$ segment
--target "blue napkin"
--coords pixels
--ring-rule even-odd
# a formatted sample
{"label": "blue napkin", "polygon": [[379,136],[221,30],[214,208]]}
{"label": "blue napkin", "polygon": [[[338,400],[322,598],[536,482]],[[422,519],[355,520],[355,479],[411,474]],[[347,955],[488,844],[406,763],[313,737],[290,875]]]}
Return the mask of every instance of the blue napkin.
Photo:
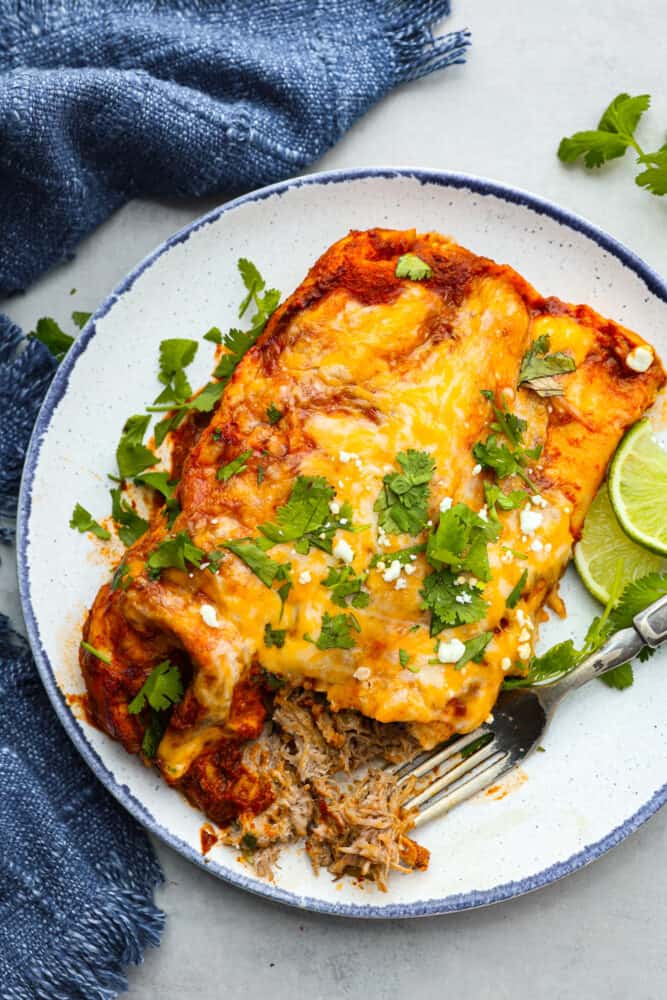
{"label": "blue napkin", "polygon": [[[163,878],[145,833],[104,789],[79,757],[57,720],[41,684],[26,642],[12,631],[6,617],[0,614],[0,997],[5,1000],[111,1000],[128,985],[123,969],[128,963],[140,961],[146,944],[158,944],[164,918],[153,902],[153,889]],[[19,329],[0,313],[0,517],[10,518],[14,513],[23,459],[36,413],[56,367],[50,354],[38,341],[25,341]]]}
{"label": "blue napkin", "polygon": [[[0,0],[0,296],[23,288],[53,263],[71,256],[77,242],[129,198],[137,196],[187,196],[246,189],[296,173],[330,147],[354,121],[394,85],[463,60],[467,31],[434,38],[429,27],[450,10],[447,0],[69,0]],[[164,918],[151,899],[162,876],[145,834],[113,800],[78,757],[48,704],[27,646],[0,613],[0,1000],[110,1000],[126,987],[125,965],[140,961],[146,944],[158,944]],[[56,366],[48,351],[0,315],[0,518],[14,518],[20,475],[32,425]],[[11,542],[12,532],[0,523],[0,544]]]}
{"label": "blue napkin", "polygon": [[71,256],[75,244],[128,199],[139,196],[190,196],[250,189],[296,173],[322,155],[370,107],[395,85],[463,60],[468,32],[454,32],[435,39],[429,26],[449,12],[449,0],[89,0],[0,0],[0,296],[23,288],[53,263]]}

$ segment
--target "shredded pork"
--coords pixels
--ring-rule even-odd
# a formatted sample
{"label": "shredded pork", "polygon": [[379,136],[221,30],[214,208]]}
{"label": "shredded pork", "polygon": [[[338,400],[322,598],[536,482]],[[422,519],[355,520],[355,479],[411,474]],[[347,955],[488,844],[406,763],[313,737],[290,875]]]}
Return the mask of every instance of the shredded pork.
{"label": "shredded pork", "polygon": [[[427,868],[429,853],[406,836],[414,820],[402,807],[414,792],[414,782],[399,783],[390,771],[368,765],[380,762],[399,763],[413,758],[420,748],[415,739],[402,724],[381,724],[349,709],[334,713],[320,696],[300,688],[280,691],[276,697],[271,721],[260,737],[246,748],[243,761],[249,769],[269,777],[275,798],[272,804],[260,815],[242,815],[223,835],[223,841],[238,847],[260,876],[271,877],[282,846],[303,840],[315,872],[325,867],[336,877],[350,876],[374,882],[385,891],[390,872]],[[363,767],[364,773],[356,777],[354,772]]]}

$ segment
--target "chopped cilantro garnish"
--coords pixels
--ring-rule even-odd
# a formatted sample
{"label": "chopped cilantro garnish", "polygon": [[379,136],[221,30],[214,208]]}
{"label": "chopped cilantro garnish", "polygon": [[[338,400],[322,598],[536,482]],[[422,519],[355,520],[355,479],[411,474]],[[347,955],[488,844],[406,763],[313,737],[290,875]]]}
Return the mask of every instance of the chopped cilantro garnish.
{"label": "chopped cilantro garnish", "polygon": [[128,704],[128,713],[137,714],[148,708],[149,714],[142,743],[142,751],[147,758],[154,758],[169,721],[169,711],[183,698],[183,687],[179,668],[171,664],[169,660],[165,660],[154,668],[132,701]]}
{"label": "chopped cilantro garnish", "polygon": [[405,649],[399,648],[398,652],[399,660],[401,667],[406,668],[410,661],[411,657]]}
{"label": "chopped cilantro garnish", "polygon": [[536,339],[530,348],[523,357],[519,374],[518,385],[525,385],[542,397],[563,396],[563,387],[553,376],[569,373],[577,369],[573,358],[564,352],[549,353],[549,335],[543,335]]}
{"label": "chopped cilantro garnish", "polygon": [[464,652],[454,665],[454,670],[459,670],[472,660],[477,663],[482,662],[485,650],[493,636],[493,632],[485,632],[464,642],[465,649]]}
{"label": "chopped cilantro garnish", "polygon": [[209,329],[203,336],[204,340],[220,345],[222,343],[223,337],[222,333],[219,328],[214,326]]}
{"label": "chopped cilantro garnish", "polygon": [[194,544],[186,531],[178,533],[175,537],[167,539],[161,543],[149,556],[147,560],[149,575],[153,578],[159,577],[161,570],[167,568],[174,568],[184,571],[188,570],[188,563],[195,568],[199,567],[205,556],[205,552]]}
{"label": "chopped cilantro garnish", "polygon": [[286,629],[273,629],[270,624],[266,623],[264,630],[264,643],[266,647],[272,647],[283,648],[285,642],[287,631]]}
{"label": "chopped cilantro garnish", "polygon": [[155,666],[133,699],[128,705],[128,713],[137,714],[143,710],[147,703],[149,707],[158,711],[166,710],[181,701],[183,694],[183,687],[180,672],[177,666],[171,664],[168,659]]}
{"label": "chopped cilantro garnish", "polygon": [[109,532],[98,522],[93,517],[81,504],[77,503],[74,508],[69,524],[70,527],[77,530],[82,533],[89,531],[97,537],[103,540],[108,540],[111,536]]}
{"label": "chopped cilantro garnish", "polygon": [[353,614],[342,614],[330,616],[326,611],[323,616],[320,635],[316,641],[309,635],[305,633],[304,638],[308,641],[313,642],[320,650],[324,650],[337,648],[342,649],[351,649],[356,645],[356,641],[351,631],[361,632],[361,627]]}
{"label": "chopped cilantro garnish", "polygon": [[428,539],[426,552],[428,561],[438,570],[446,565],[456,570],[469,572],[479,579],[486,581],[490,579],[490,573],[487,549],[488,542],[497,540],[500,530],[498,522],[493,519],[484,520],[463,503],[457,503],[447,511],[442,513],[438,524]]}
{"label": "chopped cilantro garnish", "polygon": [[252,854],[257,849],[258,843],[257,837],[252,832],[246,832],[242,837],[240,841],[240,845],[242,852]]}
{"label": "chopped cilantro garnish", "polygon": [[413,280],[423,280],[432,277],[432,269],[429,265],[416,255],[411,253],[407,253],[399,257],[395,270],[395,276],[399,278],[407,278]]}
{"label": "chopped cilantro garnish", "polygon": [[[246,258],[239,258],[238,263],[238,269],[248,293],[239,307],[239,317],[243,316],[251,302],[255,303],[256,313],[252,320],[255,326],[259,320],[264,323],[276,309],[280,299],[280,292],[275,289],[265,290],[266,283],[256,266]],[[264,291],[264,295],[259,294]]]}
{"label": "chopped cilantro garnish", "polygon": [[143,439],[150,421],[150,415],[132,415],[125,423],[116,452],[119,473],[122,478],[132,478],[158,462],[158,457],[143,444]]}
{"label": "chopped cilantro garnish", "polygon": [[83,649],[108,665],[111,665],[112,661],[110,657],[107,654],[103,653],[87,642],[82,640],[80,644]]}
{"label": "chopped cilantro garnish", "polygon": [[284,417],[284,412],[279,410],[272,402],[266,410],[268,420],[271,425],[275,425]]}
{"label": "chopped cilantro garnish", "polygon": [[128,578],[129,568],[125,562],[121,562],[113,574],[111,584],[112,591],[119,589],[126,590],[130,584],[132,577]]}
{"label": "chopped cilantro garnish", "polygon": [[122,495],[120,487],[110,491],[112,502],[112,517],[118,526],[118,536],[125,546],[131,546],[149,529],[149,522],[137,514],[130,504]]}
{"label": "chopped cilantro garnish", "polygon": [[526,584],[528,576],[528,571],[524,570],[515,586],[507,597],[506,604],[508,608],[513,609],[519,601]]}
{"label": "chopped cilantro garnish", "polygon": [[328,576],[321,581],[322,585],[331,589],[331,601],[338,606],[343,607],[350,605],[356,608],[364,608],[368,606],[370,599],[370,594],[362,588],[366,579],[366,574],[357,576],[353,568],[348,565],[338,567],[329,567]]}
{"label": "chopped cilantro garnish", "polygon": [[[528,450],[523,443],[523,435],[527,427],[527,422],[508,411],[503,397],[502,408],[497,407],[493,401],[493,393],[488,390],[482,390],[482,395],[491,402],[496,420],[490,424],[493,433],[483,442],[477,442],[472,450],[474,456],[483,467],[492,469],[500,480],[512,475],[518,475],[535,493],[539,491],[523,469],[530,462],[538,459],[542,450],[540,445]],[[498,435],[503,435],[508,443],[499,439]]]}
{"label": "chopped cilantro garnish", "polygon": [[277,508],[274,522],[268,522],[259,526],[260,533],[273,545],[288,542],[294,542],[296,551],[306,555],[312,545],[331,553],[333,534],[341,526],[341,518],[346,521],[345,530],[353,530],[351,524],[352,511],[349,505],[344,504],[337,516],[331,514],[329,504],[335,493],[334,488],[322,477],[299,476],[296,480],[287,503]]}
{"label": "chopped cilantro garnish", "polygon": [[92,314],[91,312],[79,311],[74,311],[71,315],[72,320],[79,329],[83,329],[86,324],[90,318]]}
{"label": "chopped cilantro garnish", "polygon": [[257,485],[261,485],[264,480],[265,476],[265,469],[263,465],[258,465],[256,475]]}
{"label": "chopped cilantro garnish", "polygon": [[[487,604],[475,587],[460,586],[454,583],[458,573],[443,568],[426,576],[420,594],[423,599],[422,607],[431,611],[430,636],[437,636],[444,628],[473,623],[484,618],[487,610]],[[457,596],[468,599],[464,604],[456,600]]]}
{"label": "chopped cilantro garnish", "polygon": [[28,337],[38,340],[47,348],[56,360],[58,362],[62,361],[71,345],[74,341],[74,338],[64,332],[53,318],[49,317],[44,317],[37,320],[36,329],[28,334]]}
{"label": "chopped cilantro garnish", "polygon": [[497,484],[493,484],[488,482],[484,482],[485,499],[489,511],[495,513],[496,506],[502,510],[506,511],[520,508],[527,502],[529,494],[523,490],[513,490],[506,494],[501,489]]}
{"label": "chopped cilantro garnish", "polygon": [[165,499],[165,509],[167,516],[168,527],[171,528],[176,518],[180,512],[180,506],[176,498],[176,490],[178,485],[178,481],[170,479],[169,473],[164,472],[148,472],[135,477],[135,482],[144,485],[148,486],[161,494]]}
{"label": "chopped cilantro garnish", "polygon": [[276,589],[283,605],[291,586],[290,569],[291,571],[291,563],[280,563],[270,558],[262,547],[260,540],[244,539],[234,539],[223,544],[232,552],[245,563],[248,567],[261,581],[265,586],[272,588],[274,582],[282,582],[282,586]]}
{"label": "chopped cilantro garnish", "polygon": [[429,484],[435,470],[435,462],[427,452],[410,450],[398,453],[395,459],[403,471],[399,473],[391,473],[384,476],[382,490],[374,506],[374,510],[378,513],[378,524],[385,532],[394,534],[407,533],[415,536],[424,528],[428,515]]}
{"label": "chopped cilantro garnish", "polygon": [[412,557],[424,552],[427,544],[424,543],[398,550],[377,553],[370,559],[369,568],[374,568],[381,562],[389,566],[393,561],[397,561],[402,565],[410,564],[415,561]]}
{"label": "chopped cilantro garnish", "polygon": [[253,453],[252,450],[246,450],[235,458],[225,465],[218,469],[216,476],[218,480],[227,482],[233,476],[239,474],[247,469],[247,459],[251,457]]}
{"label": "chopped cilantro garnish", "polygon": [[178,405],[184,404],[192,393],[192,389],[185,373],[185,368],[193,361],[198,349],[198,341],[182,338],[172,338],[164,340],[160,343],[159,364],[159,372],[158,379],[165,387],[154,401],[155,405],[172,403]]}

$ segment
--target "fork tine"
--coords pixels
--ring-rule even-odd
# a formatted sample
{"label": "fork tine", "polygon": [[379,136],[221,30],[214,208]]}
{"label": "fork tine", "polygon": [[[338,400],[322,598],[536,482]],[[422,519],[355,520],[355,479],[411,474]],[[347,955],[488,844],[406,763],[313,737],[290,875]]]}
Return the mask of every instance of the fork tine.
{"label": "fork tine", "polygon": [[[431,805],[420,811],[415,819],[414,826],[418,827],[431,820],[440,817],[456,806],[490,785],[495,780],[507,769],[508,753],[493,761],[485,760],[486,766],[460,783],[450,792],[444,795]],[[493,755],[497,758],[497,754]]]}
{"label": "fork tine", "polygon": [[486,729],[479,728],[474,731],[458,739],[452,743],[439,750],[427,752],[418,756],[409,762],[396,765],[389,769],[396,775],[401,783],[411,776],[418,777],[428,772],[449,758],[454,756],[488,732]]}
{"label": "fork tine", "polygon": [[495,738],[455,766],[447,770],[445,774],[437,778],[423,790],[405,803],[405,808],[409,809],[418,806],[432,798],[439,792],[451,785],[456,781],[499,752]]}

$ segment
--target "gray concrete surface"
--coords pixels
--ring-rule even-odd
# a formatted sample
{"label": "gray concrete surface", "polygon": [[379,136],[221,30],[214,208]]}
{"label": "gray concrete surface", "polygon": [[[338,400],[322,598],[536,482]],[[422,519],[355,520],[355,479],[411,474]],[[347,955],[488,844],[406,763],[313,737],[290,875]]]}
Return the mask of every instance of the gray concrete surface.
{"label": "gray concrete surface", "polygon": [[[417,1000],[450,994],[475,1000],[561,1000],[662,1000],[667,994],[664,942],[667,925],[667,867],[665,863],[666,811],[596,864],[533,895],[484,910],[416,921],[365,923],[326,918],[281,908],[225,886],[156,843],[167,877],[158,899],[169,917],[161,949],[148,951],[144,965],[130,973],[130,1000],[199,1000],[268,997],[274,1000],[347,997],[380,1000],[402,996]],[[640,133],[652,149],[664,142],[667,114],[664,66],[667,7],[661,0],[607,0],[605,4],[566,0],[455,0],[450,26],[469,26],[475,34],[468,64],[400,89],[376,107],[316,168],[377,164],[430,166],[478,173],[525,187],[585,215],[629,245],[659,271],[667,274],[667,198],[654,199],[634,185],[631,161],[617,163],[593,177],[561,167],[554,154],[561,135],[593,126],[601,109],[618,91],[653,94],[654,104]],[[129,205],[86,242],[73,262],[52,272],[25,295],[2,306],[28,329],[40,315],[67,316],[72,308],[92,309],[132,264],[166,236],[221,199],[179,205],[139,202]],[[0,575],[0,607],[19,619],[12,564],[4,552]]]}

